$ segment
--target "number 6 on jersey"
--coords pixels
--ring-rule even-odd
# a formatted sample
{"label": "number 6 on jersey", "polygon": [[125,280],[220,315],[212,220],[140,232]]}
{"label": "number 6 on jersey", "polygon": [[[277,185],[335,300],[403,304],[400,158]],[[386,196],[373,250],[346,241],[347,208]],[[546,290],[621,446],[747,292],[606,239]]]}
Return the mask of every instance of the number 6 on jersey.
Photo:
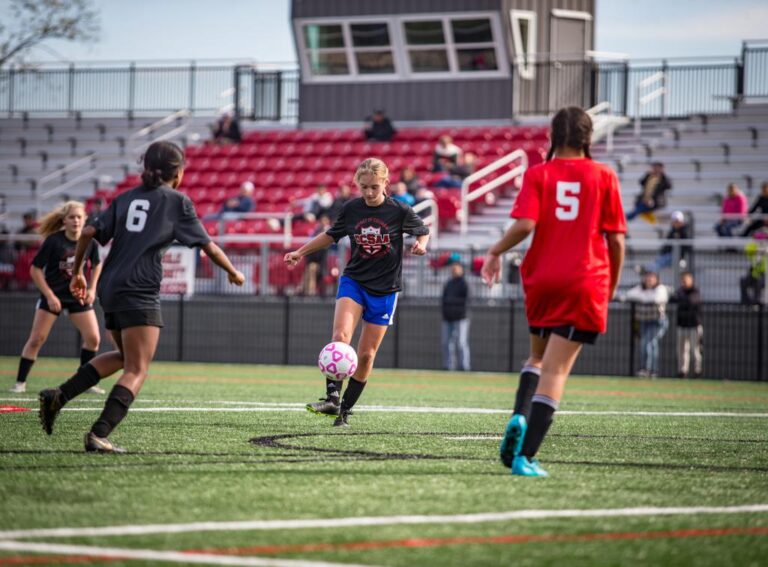
{"label": "number 6 on jersey", "polygon": [[131,232],[140,232],[144,229],[147,219],[147,215],[150,205],[149,201],[145,199],[136,199],[130,202],[127,214],[126,223],[126,229]]}
{"label": "number 6 on jersey", "polygon": [[555,210],[555,215],[559,220],[568,221],[572,221],[577,218],[579,211],[579,200],[577,196],[580,192],[581,188],[579,182],[570,182],[558,181],[556,187],[556,198],[558,206]]}

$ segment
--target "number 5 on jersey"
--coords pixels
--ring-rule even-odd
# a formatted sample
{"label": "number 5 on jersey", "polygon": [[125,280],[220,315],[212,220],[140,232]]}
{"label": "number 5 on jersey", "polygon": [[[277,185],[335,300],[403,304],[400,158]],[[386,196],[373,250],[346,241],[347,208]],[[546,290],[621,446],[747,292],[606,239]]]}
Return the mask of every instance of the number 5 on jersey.
{"label": "number 5 on jersey", "polygon": [[560,220],[567,221],[571,221],[577,218],[579,211],[579,201],[578,196],[581,188],[579,182],[568,182],[558,181],[556,188],[556,198],[558,206],[555,210],[556,217]]}
{"label": "number 5 on jersey", "polygon": [[147,220],[147,216],[150,206],[149,200],[144,199],[136,199],[130,202],[127,214],[126,223],[126,229],[131,232],[141,232],[144,228]]}

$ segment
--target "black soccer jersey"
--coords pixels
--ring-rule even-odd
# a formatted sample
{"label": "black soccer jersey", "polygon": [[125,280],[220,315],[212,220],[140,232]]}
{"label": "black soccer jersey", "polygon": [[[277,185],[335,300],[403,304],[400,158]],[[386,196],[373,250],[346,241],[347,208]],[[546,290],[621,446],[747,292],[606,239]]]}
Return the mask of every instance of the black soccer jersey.
{"label": "black soccer jersey", "polygon": [[165,185],[155,189],[139,186],[117,197],[99,217],[94,226],[97,230],[96,239],[103,245],[112,240],[111,250],[106,260],[98,289],[100,301],[105,312],[158,308],[160,304],[159,293],[162,276],[161,260],[165,252],[175,239],[189,247],[206,245],[210,239],[198,218],[191,200],[185,195]]}
{"label": "black soccer jersey", "polygon": [[325,233],[337,241],[345,236],[349,236],[351,244],[351,258],[343,274],[360,283],[370,294],[383,295],[401,290],[402,257],[403,253],[403,233],[419,236],[429,234],[429,230],[418,215],[408,205],[386,197],[381,205],[374,207],[368,206],[363,198],[352,199],[344,205],[332,228]]}
{"label": "black soccer jersey", "polygon": [[[56,296],[63,302],[73,302],[77,301],[71,293],[69,287],[73,272],[77,241],[67,238],[65,231],[61,230],[48,236],[34,258],[32,264],[43,271],[46,282]],[[85,255],[86,269],[88,264],[92,267],[100,262],[98,249],[94,243],[90,243]]]}

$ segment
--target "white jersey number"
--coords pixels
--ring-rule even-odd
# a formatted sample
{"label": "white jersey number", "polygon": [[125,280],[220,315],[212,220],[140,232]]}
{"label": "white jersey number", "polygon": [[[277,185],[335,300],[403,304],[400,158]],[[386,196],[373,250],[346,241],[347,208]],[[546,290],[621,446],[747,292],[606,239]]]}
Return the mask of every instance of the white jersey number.
{"label": "white jersey number", "polygon": [[145,199],[135,199],[130,204],[128,210],[126,222],[126,229],[131,232],[140,232],[144,229],[147,219],[147,215],[150,205],[149,201]]}
{"label": "white jersey number", "polygon": [[580,192],[580,182],[568,182],[558,181],[556,188],[556,198],[558,205],[555,211],[556,217],[560,220],[567,221],[571,221],[577,218],[579,211],[579,200],[577,196]]}

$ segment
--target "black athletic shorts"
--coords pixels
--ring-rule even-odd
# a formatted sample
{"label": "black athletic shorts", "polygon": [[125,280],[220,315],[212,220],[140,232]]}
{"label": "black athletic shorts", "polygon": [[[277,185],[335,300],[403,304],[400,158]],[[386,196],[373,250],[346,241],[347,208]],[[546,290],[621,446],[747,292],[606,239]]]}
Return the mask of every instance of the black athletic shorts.
{"label": "black athletic shorts", "polygon": [[45,297],[41,296],[38,301],[36,307],[40,309],[58,316],[65,310],[69,312],[69,314],[80,313],[93,310],[93,305],[82,305],[77,301],[65,301],[60,300],[62,307],[60,312],[56,313],[51,310]]}
{"label": "black athletic shorts", "polygon": [[572,326],[540,327],[529,326],[529,330],[531,334],[544,338],[548,336],[552,333],[572,341],[591,345],[595,343],[600,333],[599,332],[580,330]]}
{"label": "black athletic shorts", "polygon": [[123,311],[109,312],[104,312],[105,324],[106,329],[112,331],[119,331],[126,328],[140,326],[153,326],[162,328],[164,326],[161,311],[158,307],[158,309],[139,309]]}

